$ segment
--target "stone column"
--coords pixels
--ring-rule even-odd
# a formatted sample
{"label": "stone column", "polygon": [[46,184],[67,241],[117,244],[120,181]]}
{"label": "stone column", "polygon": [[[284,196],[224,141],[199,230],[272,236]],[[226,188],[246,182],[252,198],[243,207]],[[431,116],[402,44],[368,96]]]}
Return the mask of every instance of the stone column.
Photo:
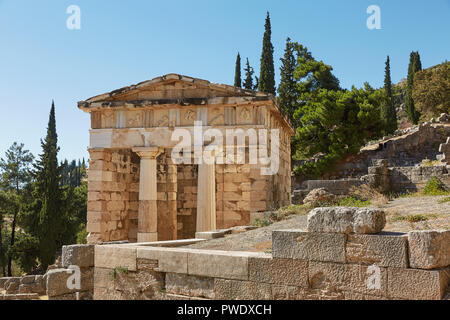
{"label": "stone column", "polygon": [[209,164],[203,163],[198,165],[198,176],[197,199],[197,211],[196,232],[209,231],[216,230],[216,199],[215,195],[216,193],[215,170],[215,163]]}
{"label": "stone column", "polygon": [[136,147],[131,149],[141,157],[140,166],[139,199],[138,228],[137,242],[147,242],[158,241],[157,214],[157,162],[156,158],[163,152],[163,148],[153,147]]}

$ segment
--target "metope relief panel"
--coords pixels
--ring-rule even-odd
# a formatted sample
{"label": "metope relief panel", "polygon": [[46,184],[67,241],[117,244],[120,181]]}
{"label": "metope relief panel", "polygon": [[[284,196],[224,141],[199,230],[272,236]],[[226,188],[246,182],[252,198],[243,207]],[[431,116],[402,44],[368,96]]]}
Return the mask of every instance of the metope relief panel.
{"label": "metope relief panel", "polygon": [[127,114],[127,127],[130,128],[137,128],[142,127],[142,111],[128,111]]}
{"label": "metope relief panel", "polygon": [[164,109],[160,110],[154,110],[153,114],[154,116],[154,126],[159,127],[165,127],[169,126],[169,112],[167,109]]}
{"label": "metope relief panel", "polygon": [[241,107],[237,109],[238,116],[237,119],[237,124],[253,124],[253,111],[251,107]]}
{"label": "metope relief panel", "polygon": [[193,126],[196,119],[196,110],[194,109],[185,109],[181,110],[181,125],[184,126]]}
{"label": "metope relief panel", "polygon": [[114,111],[111,111],[107,110],[109,111],[104,111],[102,114],[102,128],[114,128],[115,122],[114,124],[115,116]]}
{"label": "metope relief panel", "polygon": [[224,109],[222,108],[210,108],[208,114],[208,125],[211,126],[217,126],[224,125],[225,121],[224,116]]}

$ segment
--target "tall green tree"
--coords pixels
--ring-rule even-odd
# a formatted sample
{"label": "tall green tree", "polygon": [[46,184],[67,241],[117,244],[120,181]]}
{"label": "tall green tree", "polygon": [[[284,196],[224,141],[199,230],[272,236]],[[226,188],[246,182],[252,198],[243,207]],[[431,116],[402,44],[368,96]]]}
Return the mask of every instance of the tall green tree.
{"label": "tall green tree", "polygon": [[420,117],[420,113],[416,110],[413,98],[414,76],[416,72],[422,70],[422,64],[421,66],[420,56],[418,52],[410,52],[410,60],[408,68],[407,87],[405,103],[405,108],[407,115],[408,119],[414,124],[418,123]]}
{"label": "tall green tree", "polygon": [[347,155],[356,154],[367,141],[378,138],[382,129],[379,106],[383,93],[379,90],[375,90],[366,83],[364,89],[336,90],[319,89],[310,96],[302,110],[301,124],[298,129],[296,140],[297,144],[295,158],[299,160],[305,160],[301,166],[296,168],[297,173],[315,176],[319,176],[325,172],[332,170],[335,163]]}
{"label": "tall green tree", "polygon": [[[4,191],[11,193],[10,197],[8,199],[10,204],[8,207],[11,211],[12,217],[10,243],[11,248],[14,246],[16,238],[16,228],[18,215],[21,208],[21,204],[25,201],[21,198],[24,192],[22,192],[26,185],[30,183],[32,178],[31,165],[34,158],[32,154],[27,150],[24,149],[24,145],[14,142],[12,146],[5,152],[5,159],[0,159],[1,186]],[[8,276],[12,276],[12,256],[9,252],[8,257]]]}
{"label": "tall green tree", "polygon": [[392,87],[390,71],[390,59],[388,55],[385,65],[385,75],[384,82],[385,98],[381,106],[381,118],[383,122],[384,126],[384,130],[385,134],[390,134],[394,133],[397,129],[397,118],[396,111],[393,99]]}
{"label": "tall green tree", "polygon": [[35,180],[33,194],[34,201],[30,207],[30,211],[27,213],[26,226],[30,234],[38,240],[40,250],[39,253],[39,259],[44,270],[53,263],[57,249],[61,244],[61,237],[63,237],[65,218],[63,198],[63,194],[60,186],[61,180],[61,168],[58,164],[57,156],[59,149],[57,142],[57,138],[55,112],[55,106],[53,101],[52,103],[47,130],[47,134],[45,140],[41,140],[42,154],[40,154],[35,166]]}
{"label": "tall green tree", "polygon": [[245,72],[245,78],[244,83],[243,85],[245,89],[250,90],[254,90],[253,80],[253,76],[254,72],[253,68],[250,66],[248,58],[246,60],[246,65],[244,70]]}
{"label": "tall green tree", "polygon": [[294,112],[297,108],[298,96],[296,88],[296,82],[294,78],[294,73],[296,66],[296,58],[294,54],[296,44],[292,43],[290,38],[288,37],[286,41],[286,46],[284,54],[284,57],[280,59],[282,63],[280,70],[281,79],[280,83],[278,87],[278,101],[281,108],[286,115],[288,115],[292,121]]}
{"label": "tall green tree", "polygon": [[260,70],[259,82],[258,87],[259,91],[267,93],[275,94],[276,91],[275,86],[275,80],[274,63],[273,56],[274,48],[271,41],[271,24],[269,12],[267,12],[265,24],[265,30],[263,38],[263,44],[261,57]]}
{"label": "tall green tree", "polygon": [[236,59],[235,69],[235,73],[234,86],[236,87],[240,87],[242,86],[241,73],[241,60],[240,55],[238,52]]}

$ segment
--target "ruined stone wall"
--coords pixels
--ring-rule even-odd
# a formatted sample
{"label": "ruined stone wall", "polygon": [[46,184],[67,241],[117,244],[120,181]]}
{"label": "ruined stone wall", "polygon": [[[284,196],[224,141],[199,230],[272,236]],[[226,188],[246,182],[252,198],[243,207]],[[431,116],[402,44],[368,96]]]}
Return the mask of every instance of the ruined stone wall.
{"label": "ruined stone wall", "polygon": [[[47,296],[48,300],[92,300],[93,296],[94,278],[94,245],[72,245],[70,246],[63,246],[62,251],[61,261],[58,260],[54,265],[50,266],[44,275],[27,275],[20,277],[12,277],[0,278],[0,300],[38,300],[42,297]],[[75,280],[74,276],[79,278]]]}
{"label": "ruined stone wall", "polygon": [[423,189],[428,181],[433,177],[437,177],[445,184],[448,189],[450,189],[450,175],[449,168],[445,166],[419,166],[415,167],[390,167],[389,170],[390,185],[393,191],[399,192],[407,190],[415,191]]}
{"label": "ruined stone wall", "polygon": [[347,158],[338,163],[334,171],[324,176],[325,179],[337,179],[351,177],[359,177],[368,173],[368,167],[372,166],[372,161],[378,159],[388,159],[389,166],[402,167],[410,167],[419,164],[425,159],[434,160],[438,160],[442,153],[439,149],[440,145],[446,142],[450,134],[450,123],[426,123],[419,126],[407,134],[384,141],[365,147],[356,155]]}

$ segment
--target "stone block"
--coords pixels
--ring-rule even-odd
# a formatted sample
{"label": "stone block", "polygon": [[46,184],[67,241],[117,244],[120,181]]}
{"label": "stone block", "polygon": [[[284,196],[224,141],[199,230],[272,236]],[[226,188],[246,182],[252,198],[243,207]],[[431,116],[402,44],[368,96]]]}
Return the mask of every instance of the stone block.
{"label": "stone block", "polygon": [[274,258],[289,258],[303,260],[336,262],[345,263],[345,235],[336,233],[311,233],[300,230],[281,230],[272,232],[272,250]]}
{"label": "stone block", "polygon": [[378,209],[366,208],[338,207],[323,207],[313,209],[308,215],[307,226],[308,232],[346,233],[345,234],[353,233],[366,234],[380,233],[385,226],[386,220],[384,211]]}
{"label": "stone block", "polygon": [[166,292],[173,294],[182,295],[193,297],[202,297],[212,299],[215,297],[214,292],[214,279],[207,277],[202,277],[190,275],[173,273],[167,273],[165,278],[165,282]]}
{"label": "stone block", "polygon": [[223,279],[215,279],[214,282],[215,299],[222,300],[265,300],[272,299],[272,289],[270,284],[264,283],[260,283],[248,281],[242,281]]}
{"label": "stone block", "polygon": [[74,275],[74,270],[70,269],[56,269],[50,270],[47,274],[47,281],[46,285],[47,291],[47,296],[52,297],[59,296],[76,292],[80,291],[84,291],[93,290],[94,284],[94,272],[93,268],[86,268],[80,270],[81,272],[80,287],[76,287],[74,282],[71,281]]}
{"label": "stone block", "polygon": [[3,296],[3,300],[39,300],[39,295],[36,293],[25,293],[23,294],[6,294]]}
{"label": "stone block", "polygon": [[311,298],[315,298],[320,292],[324,292],[326,296],[339,298],[338,297],[344,298],[344,292],[348,291],[356,293],[367,294],[382,297],[387,297],[387,288],[388,274],[386,268],[375,266],[369,266],[346,264],[329,263],[321,262],[309,262],[309,290],[308,294]]}
{"label": "stone block", "polygon": [[10,277],[2,277],[4,278],[0,278],[0,290],[4,289],[5,285],[6,282],[10,279],[12,278]]}
{"label": "stone block", "polygon": [[188,273],[188,254],[189,250],[183,249],[168,248],[150,247],[145,248],[137,248],[137,258],[140,259],[154,260],[158,261],[158,266],[154,269],[159,272],[182,273]]}
{"label": "stone block", "polygon": [[426,269],[434,269],[449,266],[450,264],[450,230],[426,230],[422,231],[411,231],[408,233],[409,251],[409,258],[411,268]]}
{"label": "stone block", "polygon": [[248,260],[249,256],[259,256],[259,254],[244,252],[197,250],[188,252],[188,273],[194,275],[231,279],[248,280]]}
{"label": "stone block", "polygon": [[18,288],[20,284],[21,278],[19,277],[11,277],[5,282],[4,287],[4,288],[7,294],[9,294],[13,293],[18,290]]}
{"label": "stone block", "polygon": [[422,300],[439,300],[443,298],[446,289],[450,281],[450,268],[435,270],[405,269],[400,268],[388,268],[388,294],[390,298],[399,299]]}
{"label": "stone block", "polygon": [[207,239],[205,240],[220,238],[224,237],[225,233],[226,232],[220,231],[206,231],[202,232],[196,232],[195,234],[195,238],[200,239]]}
{"label": "stone block", "polygon": [[94,267],[94,259],[95,245],[70,245],[68,246],[63,246],[62,251],[62,266],[66,268],[71,265],[75,265],[79,267]]}
{"label": "stone block", "polygon": [[112,245],[95,245],[95,266],[101,268],[106,268],[113,269],[117,267],[121,267],[127,269],[131,271],[136,271],[137,268],[136,263],[136,248],[128,247],[123,247]]}
{"label": "stone block", "polygon": [[20,284],[30,284],[35,282],[35,276],[33,275],[27,275],[29,276],[25,276],[21,277]]}
{"label": "stone block", "polygon": [[308,262],[300,260],[272,258],[264,257],[266,258],[249,258],[249,280],[256,282],[290,286],[302,287],[307,288],[308,286]]}
{"label": "stone block", "polygon": [[272,285],[272,299],[275,300],[304,300],[304,290],[301,288],[295,286],[279,285]]}
{"label": "stone block", "polygon": [[375,265],[385,267],[395,267],[404,268],[408,267],[407,246],[407,238],[405,234],[397,233],[382,232],[382,233],[373,235],[361,234],[352,234],[348,235],[345,249],[346,261],[348,263],[354,263],[368,265]]}
{"label": "stone block", "polygon": [[95,289],[100,288],[114,288],[114,270],[112,269],[100,268],[96,267],[94,270],[94,287]]}

